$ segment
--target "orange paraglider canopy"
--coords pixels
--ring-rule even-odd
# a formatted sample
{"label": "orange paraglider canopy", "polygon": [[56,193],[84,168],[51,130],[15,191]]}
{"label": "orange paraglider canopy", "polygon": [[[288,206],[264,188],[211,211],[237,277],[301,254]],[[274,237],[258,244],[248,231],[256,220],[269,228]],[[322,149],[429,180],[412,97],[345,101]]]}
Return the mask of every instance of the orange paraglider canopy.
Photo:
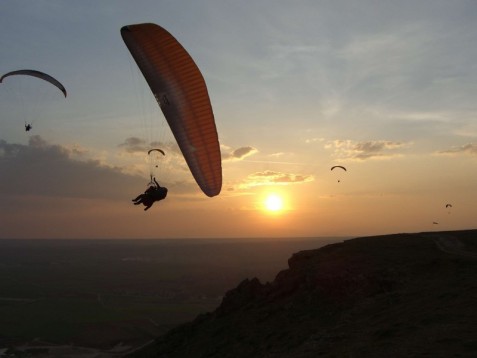
{"label": "orange paraglider canopy", "polygon": [[217,131],[213,113],[205,81],[199,69],[191,57],[178,41],[167,31],[158,25],[150,23],[125,26],[121,29],[121,34],[124,41],[145,78],[161,109],[168,123],[195,180],[204,193],[211,197],[219,194],[221,190],[222,180],[221,157]]}

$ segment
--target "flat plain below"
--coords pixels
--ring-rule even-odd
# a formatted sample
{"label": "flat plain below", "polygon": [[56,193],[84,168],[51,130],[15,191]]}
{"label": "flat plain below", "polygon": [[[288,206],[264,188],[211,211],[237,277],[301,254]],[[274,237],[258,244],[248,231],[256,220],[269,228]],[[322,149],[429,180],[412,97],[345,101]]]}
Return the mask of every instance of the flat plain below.
{"label": "flat plain below", "polygon": [[318,248],[329,243],[342,241],[344,238],[288,238],[283,239],[212,239],[156,240],[0,240],[0,347],[40,347],[62,346],[95,348],[107,352],[133,349],[146,343],[181,323],[192,320],[199,314],[212,311],[219,305],[225,292],[247,278],[257,277],[263,282],[272,281],[278,272],[287,268],[287,261],[295,252]]}

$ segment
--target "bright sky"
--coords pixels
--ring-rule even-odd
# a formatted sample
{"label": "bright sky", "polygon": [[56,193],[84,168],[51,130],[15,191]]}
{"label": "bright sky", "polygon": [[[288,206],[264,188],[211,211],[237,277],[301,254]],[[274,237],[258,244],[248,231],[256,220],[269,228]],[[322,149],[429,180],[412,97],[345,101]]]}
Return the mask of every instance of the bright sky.
{"label": "bright sky", "polygon": [[[16,80],[8,77],[0,87],[0,238],[104,238],[261,237],[363,235],[399,232],[475,228],[477,211],[477,2],[470,0],[339,1],[311,0],[262,0],[246,2],[215,0],[103,0],[60,1],[56,0],[1,0],[0,5],[0,73],[21,69],[33,69],[45,72],[62,81],[69,94],[65,100],[58,91],[33,80],[16,90]],[[121,26],[153,21],[171,32],[194,58],[207,83],[222,149],[224,186],[220,195],[209,199],[199,190],[172,143],[172,137],[163,116],[120,36]],[[130,201],[146,189],[151,168],[170,195],[147,212]],[[147,164],[143,149],[156,140],[168,153],[156,168]],[[33,121],[33,131],[24,132],[24,121]],[[329,169],[334,165],[346,166],[346,171]]]}

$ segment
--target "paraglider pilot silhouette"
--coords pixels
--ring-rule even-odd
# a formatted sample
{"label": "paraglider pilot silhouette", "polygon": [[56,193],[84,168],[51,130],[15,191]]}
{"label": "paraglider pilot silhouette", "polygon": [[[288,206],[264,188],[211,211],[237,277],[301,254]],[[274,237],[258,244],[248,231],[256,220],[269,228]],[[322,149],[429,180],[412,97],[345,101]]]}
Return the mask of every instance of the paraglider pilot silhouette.
{"label": "paraglider pilot silhouette", "polygon": [[141,194],[132,200],[134,205],[138,205],[142,204],[145,206],[144,211],[148,210],[154,203],[154,202],[162,200],[166,198],[168,191],[168,189],[159,185],[155,178],[153,178],[153,182],[151,181],[150,185],[143,194]]}
{"label": "paraglider pilot silhouette", "polygon": [[32,124],[26,123],[25,121],[25,131],[30,131],[32,128]]}

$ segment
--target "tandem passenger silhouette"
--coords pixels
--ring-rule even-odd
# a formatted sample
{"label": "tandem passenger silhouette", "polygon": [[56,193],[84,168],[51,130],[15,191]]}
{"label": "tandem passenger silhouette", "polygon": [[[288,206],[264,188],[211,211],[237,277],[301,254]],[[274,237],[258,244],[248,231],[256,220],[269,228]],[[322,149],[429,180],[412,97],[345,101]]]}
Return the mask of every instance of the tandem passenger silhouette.
{"label": "tandem passenger silhouette", "polygon": [[132,200],[134,205],[138,205],[142,204],[145,206],[144,211],[148,210],[154,203],[154,202],[162,200],[166,198],[168,191],[167,187],[161,187],[157,181],[155,177],[154,178],[150,185],[143,194],[141,194]]}

